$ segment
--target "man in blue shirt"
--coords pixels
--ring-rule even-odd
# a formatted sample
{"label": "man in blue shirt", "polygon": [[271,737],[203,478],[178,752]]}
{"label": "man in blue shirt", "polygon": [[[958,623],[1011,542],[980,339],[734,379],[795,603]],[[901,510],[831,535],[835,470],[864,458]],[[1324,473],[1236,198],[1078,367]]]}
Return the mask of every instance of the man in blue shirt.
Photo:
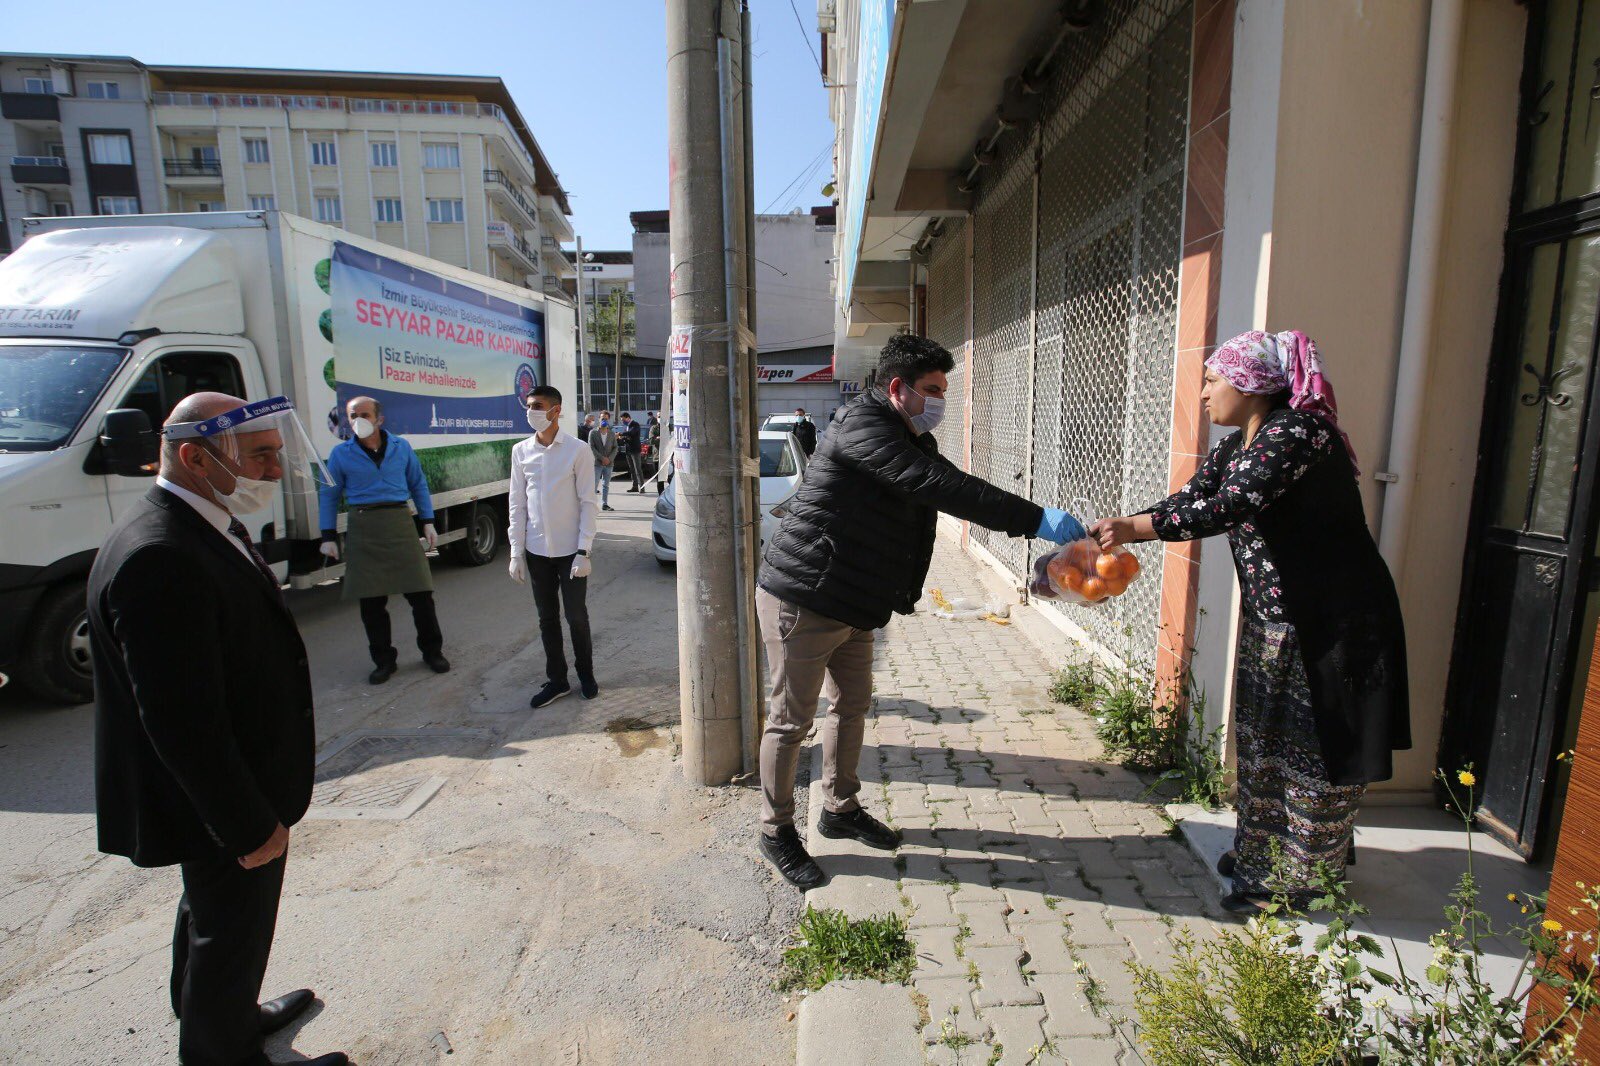
{"label": "man in blue shirt", "polygon": [[[343,599],[357,599],[375,667],[368,680],[375,685],[387,681],[396,671],[398,654],[391,641],[391,629],[386,606],[389,595],[403,594],[411,605],[418,647],[426,664],[439,674],[451,669],[442,652],[443,641],[433,598],[431,572],[421,543],[432,549],[437,542],[431,496],[417,454],[403,438],[384,431],[381,402],[361,395],[348,401],[346,412],[354,439],[337,444],[328,457],[327,467],[332,483],[320,491],[321,552],[331,559],[341,558],[336,528],[338,506],[342,496],[348,513]],[[408,511],[408,501],[416,503],[415,527]]]}

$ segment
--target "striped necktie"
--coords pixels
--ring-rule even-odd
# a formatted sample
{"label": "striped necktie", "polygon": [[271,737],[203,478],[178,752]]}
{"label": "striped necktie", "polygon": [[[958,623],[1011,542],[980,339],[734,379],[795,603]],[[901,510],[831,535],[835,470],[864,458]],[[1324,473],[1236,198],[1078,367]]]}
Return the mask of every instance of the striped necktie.
{"label": "striped necktie", "polygon": [[228,529],[229,533],[240,540],[246,548],[257,569],[270,584],[281,602],[282,592],[277,578],[264,558],[257,549],[245,526],[237,517],[231,517]]}

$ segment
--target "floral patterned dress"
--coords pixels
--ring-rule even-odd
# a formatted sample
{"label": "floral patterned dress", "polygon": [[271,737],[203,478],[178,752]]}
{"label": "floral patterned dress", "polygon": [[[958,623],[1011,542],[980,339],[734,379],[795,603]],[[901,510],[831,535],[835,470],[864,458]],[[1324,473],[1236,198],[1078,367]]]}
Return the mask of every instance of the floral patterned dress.
{"label": "floral patterned dress", "polygon": [[1235,680],[1235,731],[1238,771],[1235,889],[1242,892],[1302,891],[1318,864],[1325,864],[1334,876],[1342,878],[1364,785],[1336,786],[1329,782],[1317,733],[1306,672],[1295,627],[1287,615],[1277,569],[1255,519],[1300,477],[1343,445],[1333,426],[1317,415],[1284,408],[1275,410],[1247,446],[1236,433],[1215,447],[1186,486],[1151,509],[1154,530],[1162,541],[1190,540],[1224,533],[1228,538],[1240,582],[1243,611]]}

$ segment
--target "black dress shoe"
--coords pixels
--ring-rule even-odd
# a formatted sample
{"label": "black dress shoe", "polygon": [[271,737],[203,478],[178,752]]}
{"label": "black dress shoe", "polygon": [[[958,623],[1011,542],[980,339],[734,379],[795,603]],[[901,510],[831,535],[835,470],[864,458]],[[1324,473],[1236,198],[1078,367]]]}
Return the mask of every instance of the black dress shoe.
{"label": "black dress shoe", "polygon": [[296,990],[260,1005],[259,1010],[261,1031],[264,1035],[274,1033],[284,1028],[305,1011],[315,1001],[312,989],[303,989]]}
{"label": "black dress shoe", "polygon": [[761,854],[774,865],[783,877],[802,891],[808,891],[821,885],[826,881],[826,875],[805,849],[793,825],[780,827],[774,837],[761,831],[759,847]]}
{"label": "black dress shoe", "polygon": [[547,683],[530,699],[530,708],[537,709],[544,707],[570,693],[571,689],[570,684],[565,681],[558,682],[552,681]]}
{"label": "black dress shoe", "polygon": [[451,665],[449,661],[441,654],[435,654],[430,656],[424,656],[424,661],[435,673],[442,674],[450,671]]}
{"label": "black dress shoe", "polygon": [[614,511],[615,509],[608,504],[604,504],[602,507],[602,511]]}
{"label": "black dress shoe", "polygon": [[585,700],[591,700],[597,697],[599,691],[599,687],[596,681],[592,678],[586,679],[580,678],[580,693]]}
{"label": "black dress shoe", "polygon": [[375,685],[384,683],[392,677],[396,671],[396,666],[393,662],[376,666],[369,675],[369,683]]}
{"label": "black dress shoe", "polygon": [[837,813],[824,810],[819,819],[818,829],[823,836],[835,839],[855,839],[871,847],[886,850],[895,850],[901,844],[901,834],[874,818],[860,807],[847,812]]}

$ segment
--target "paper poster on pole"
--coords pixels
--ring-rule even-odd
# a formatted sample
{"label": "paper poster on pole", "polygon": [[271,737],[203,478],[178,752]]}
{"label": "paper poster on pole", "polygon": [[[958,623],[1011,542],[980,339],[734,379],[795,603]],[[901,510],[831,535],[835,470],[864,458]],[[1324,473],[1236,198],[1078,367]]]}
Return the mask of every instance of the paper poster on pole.
{"label": "paper poster on pole", "polygon": [[689,392],[690,362],[693,326],[676,326],[669,337],[668,356],[671,362],[672,382],[672,428],[674,443],[674,461],[677,471],[692,469],[692,461]]}

